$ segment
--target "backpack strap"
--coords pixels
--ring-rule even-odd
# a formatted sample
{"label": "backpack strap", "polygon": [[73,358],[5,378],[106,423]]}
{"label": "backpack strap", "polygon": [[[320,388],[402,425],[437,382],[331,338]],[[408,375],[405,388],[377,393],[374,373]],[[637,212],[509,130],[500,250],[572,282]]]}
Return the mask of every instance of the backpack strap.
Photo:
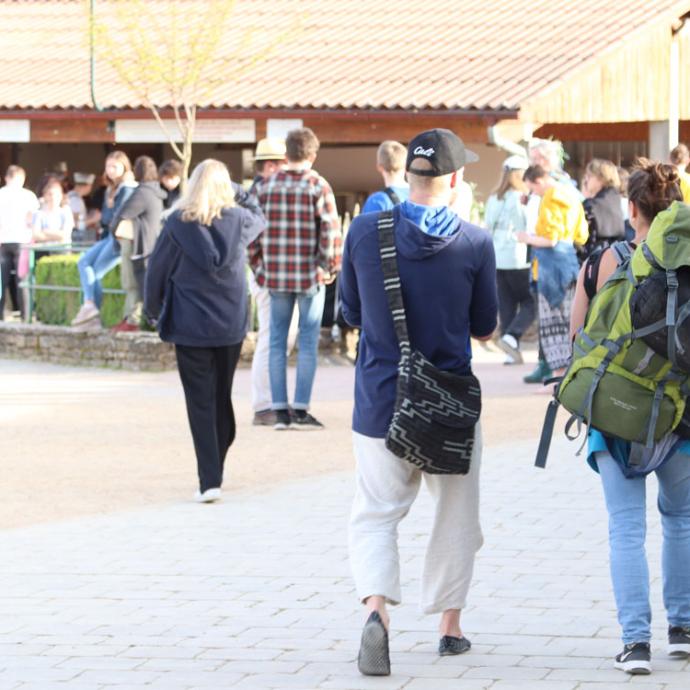
{"label": "backpack strap", "polygon": [[394,206],[400,204],[402,201],[392,187],[385,187],[382,191],[390,200]]}
{"label": "backpack strap", "polygon": [[554,396],[549,403],[545,416],[535,462],[535,466],[539,468],[545,468],[550,447],[557,414],[560,404],[557,398]]}
{"label": "backpack strap", "polygon": [[585,293],[591,302],[597,291],[598,275],[602,256],[604,252],[604,248],[598,248],[587,258],[583,280],[583,285]]}
{"label": "backpack strap", "polygon": [[663,271],[665,270],[659,263],[656,257],[649,247],[645,241],[641,245],[641,250],[645,258],[652,267],[659,271]]}
{"label": "backpack strap", "polygon": [[379,212],[377,223],[380,255],[384,281],[384,287],[402,357],[409,355],[411,349],[407,327],[406,316],[397,261],[397,253],[395,243],[393,211]]}
{"label": "backpack strap", "polygon": [[666,270],[667,293],[666,316],[666,325],[668,328],[667,349],[668,359],[675,366],[677,365],[676,358],[676,323],[677,325],[676,315],[678,299],[678,292],[679,284],[677,275],[675,270]]}
{"label": "backpack strap", "polygon": [[603,256],[607,249],[610,249],[616,261],[617,268],[619,268],[629,261],[633,252],[633,247],[626,241],[618,241],[607,247],[600,247],[594,250],[591,255],[587,258],[583,282],[583,286],[586,294],[590,301],[592,300],[597,291],[597,287],[600,264]]}
{"label": "backpack strap", "polygon": [[621,266],[631,258],[633,253],[633,248],[629,242],[625,241],[618,241],[609,246],[616,259],[617,268]]}
{"label": "backpack strap", "polygon": [[676,320],[674,337],[676,350],[682,354],[686,354],[686,351],[679,339],[678,332],[683,323],[690,315],[690,300],[680,307]]}

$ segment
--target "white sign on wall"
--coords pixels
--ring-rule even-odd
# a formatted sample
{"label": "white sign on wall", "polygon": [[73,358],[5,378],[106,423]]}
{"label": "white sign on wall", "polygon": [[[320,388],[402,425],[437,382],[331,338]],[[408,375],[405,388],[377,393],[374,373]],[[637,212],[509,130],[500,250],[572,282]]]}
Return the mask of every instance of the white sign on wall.
{"label": "white sign on wall", "polygon": [[[195,127],[193,143],[254,143],[256,139],[256,128],[254,119],[197,119]],[[168,143],[168,136],[154,119],[124,119],[115,121],[115,139],[117,143]],[[181,133],[174,120],[164,120],[166,127],[175,141],[182,142],[183,138]]]}
{"label": "white sign on wall", "polygon": [[30,120],[0,120],[0,142],[22,143],[30,141]]}
{"label": "white sign on wall", "polygon": [[267,137],[281,139],[285,139],[289,131],[302,128],[303,126],[303,119],[271,119],[269,118],[266,125]]}

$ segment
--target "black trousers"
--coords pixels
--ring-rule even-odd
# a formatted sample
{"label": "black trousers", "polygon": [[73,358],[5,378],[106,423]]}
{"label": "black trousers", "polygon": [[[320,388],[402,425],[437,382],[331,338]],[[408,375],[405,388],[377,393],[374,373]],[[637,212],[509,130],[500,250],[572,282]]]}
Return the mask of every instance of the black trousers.
{"label": "black trousers", "polygon": [[21,293],[18,287],[19,279],[17,275],[17,271],[21,249],[21,245],[17,243],[7,243],[0,246],[0,272],[1,276],[0,291],[0,321],[4,320],[5,299],[5,295],[8,288],[14,310],[22,310]]}
{"label": "black trousers", "polygon": [[240,344],[210,348],[175,345],[179,373],[184,390],[188,417],[196,454],[200,487],[201,492],[222,486],[225,457],[234,440],[236,432],[235,418],[231,398],[233,379],[241,348]]}
{"label": "black trousers", "polygon": [[501,269],[497,270],[497,286],[499,306],[500,329],[502,335],[509,334],[515,337],[518,341],[535,319],[537,310],[535,298],[530,289],[530,268],[525,269],[505,270]]}

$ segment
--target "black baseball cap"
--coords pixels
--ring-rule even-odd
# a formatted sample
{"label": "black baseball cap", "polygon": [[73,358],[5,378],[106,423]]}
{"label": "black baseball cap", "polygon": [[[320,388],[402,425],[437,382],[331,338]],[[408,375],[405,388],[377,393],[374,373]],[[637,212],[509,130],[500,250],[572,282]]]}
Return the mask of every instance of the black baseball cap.
{"label": "black baseball cap", "polygon": [[[415,136],[409,144],[406,163],[406,170],[416,175],[432,177],[450,174],[465,166],[465,164],[480,160],[477,154],[465,148],[463,141],[452,131],[442,128],[437,128],[425,131]],[[431,164],[431,169],[415,169],[413,165],[414,161],[423,158]]]}

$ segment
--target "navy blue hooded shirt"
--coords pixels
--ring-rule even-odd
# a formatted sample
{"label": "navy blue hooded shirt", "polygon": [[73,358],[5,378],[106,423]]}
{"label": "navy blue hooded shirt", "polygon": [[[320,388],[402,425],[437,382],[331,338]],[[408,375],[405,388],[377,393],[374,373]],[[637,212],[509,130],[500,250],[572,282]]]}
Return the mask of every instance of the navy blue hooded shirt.
{"label": "navy blue hooded shirt", "polygon": [[[495,260],[491,237],[487,232],[446,213],[430,213],[425,220],[424,230],[406,216],[418,217],[419,206],[402,204],[393,210],[399,270],[411,344],[439,368],[461,374],[471,372],[471,352],[470,335],[485,337],[492,333],[497,323]],[[356,368],[353,430],[369,437],[384,438],[393,413],[400,353],[384,289],[379,250],[377,226],[378,212],[359,215],[350,226],[345,244],[339,287],[344,319],[351,325],[361,328],[359,352]],[[443,227],[432,227],[436,216]]]}
{"label": "navy blue hooded shirt", "polygon": [[224,209],[221,217],[216,219],[208,226],[182,220],[180,211],[175,211],[167,220],[150,258],[146,276],[145,307],[147,315],[158,319],[158,329],[162,340],[181,345],[201,347],[216,347],[238,344],[244,339],[248,326],[248,306],[246,276],[246,248],[265,228],[264,216],[258,206],[252,201],[245,199],[242,206]]}

